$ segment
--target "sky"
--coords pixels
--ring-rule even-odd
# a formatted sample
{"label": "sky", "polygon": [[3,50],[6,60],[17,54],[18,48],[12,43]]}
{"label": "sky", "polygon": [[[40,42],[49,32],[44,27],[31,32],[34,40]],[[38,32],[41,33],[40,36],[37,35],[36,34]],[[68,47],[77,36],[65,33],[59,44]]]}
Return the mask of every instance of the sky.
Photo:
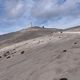
{"label": "sky", "polygon": [[80,25],[80,0],[0,0],[0,34],[1,34],[17,31],[21,29],[29,27],[31,22],[32,22],[33,26],[41,26],[56,28],[66,28]]}

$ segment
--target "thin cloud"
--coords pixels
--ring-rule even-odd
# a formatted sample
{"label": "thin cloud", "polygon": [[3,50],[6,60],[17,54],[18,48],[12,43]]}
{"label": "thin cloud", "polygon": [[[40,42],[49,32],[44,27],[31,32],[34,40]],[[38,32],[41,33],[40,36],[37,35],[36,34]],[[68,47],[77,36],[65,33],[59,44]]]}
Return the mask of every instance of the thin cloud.
{"label": "thin cloud", "polygon": [[[39,18],[46,19],[54,18],[60,16],[67,16],[65,15],[70,16],[71,16],[72,11],[73,13],[74,14],[77,16],[77,14],[75,14],[75,12],[74,8],[76,8],[78,4],[76,4],[80,2],[80,0],[67,0],[64,2],[63,3],[65,4],[59,5],[58,5],[60,2],[57,3],[57,0],[38,0],[40,1],[36,2],[36,6],[35,4],[34,7],[32,9],[32,15],[34,18],[38,18],[39,20]],[[78,8],[78,10],[79,15],[80,13]]]}
{"label": "thin cloud", "polygon": [[[17,19],[23,16],[22,15],[23,15],[26,8],[25,0],[3,0],[3,1],[2,0],[0,0],[0,3],[2,3],[1,10],[0,11],[5,14],[2,14],[2,18],[1,18],[1,16],[0,17],[1,19],[8,19],[9,20],[9,19],[13,19],[14,20],[14,19]],[[4,1],[4,2],[3,2]]]}
{"label": "thin cloud", "polygon": [[[23,25],[24,26],[30,23],[31,22],[33,22],[34,25],[43,25],[50,26],[48,25],[59,27],[64,26],[79,25],[80,19],[80,0],[0,0],[0,30],[5,29],[9,31],[13,30],[11,31],[13,31],[14,27],[16,29],[15,25],[16,26],[20,26],[20,29]],[[75,21],[75,24],[74,23]],[[13,28],[10,28],[11,27]]]}

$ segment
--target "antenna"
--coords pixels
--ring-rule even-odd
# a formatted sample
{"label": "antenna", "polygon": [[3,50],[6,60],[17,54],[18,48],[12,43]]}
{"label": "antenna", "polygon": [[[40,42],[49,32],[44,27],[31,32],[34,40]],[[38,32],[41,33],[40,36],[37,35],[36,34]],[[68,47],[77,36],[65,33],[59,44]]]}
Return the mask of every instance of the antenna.
{"label": "antenna", "polygon": [[31,28],[32,26],[32,21],[30,24]]}

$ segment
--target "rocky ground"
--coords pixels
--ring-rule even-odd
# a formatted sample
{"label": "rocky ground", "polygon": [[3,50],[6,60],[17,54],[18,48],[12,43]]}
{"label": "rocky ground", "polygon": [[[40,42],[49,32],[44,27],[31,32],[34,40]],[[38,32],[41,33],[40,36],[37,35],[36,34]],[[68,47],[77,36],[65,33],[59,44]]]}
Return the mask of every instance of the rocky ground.
{"label": "rocky ground", "polygon": [[56,32],[58,33],[52,33],[48,35],[39,37],[37,38],[32,39],[20,42],[21,43],[16,43],[10,46],[5,47],[0,49],[0,80],[79,80],[80,78],[80,33],[76,33],[70,32],[71,33],[66,32],[60,33]]}

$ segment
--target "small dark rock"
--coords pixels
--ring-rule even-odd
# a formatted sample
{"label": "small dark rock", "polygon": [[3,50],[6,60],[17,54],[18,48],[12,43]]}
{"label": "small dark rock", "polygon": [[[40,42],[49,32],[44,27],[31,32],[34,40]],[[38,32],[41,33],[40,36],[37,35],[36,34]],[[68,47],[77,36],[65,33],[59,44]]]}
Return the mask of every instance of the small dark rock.
{"label": "small dark rock", "polygon": [[15,53],[10,53],[13,54]]}
{"label": "small dark rock", "polygon": [[7,59],[11,58],[11,56],[8,56]]}
{"label": "small dark rock", "polygon": [[63,37],[58,37],[61,38]]}
{"label": "small dark rock", "polygon": [[17,52],[13,52],[10,54],[15,54]]}
{"label": "small dark rock", "polygon": [[3,57],[1,56],[0,56],[1,59]]}
{"label": "small dark rock", "polygon": [[66,78],[60,78],[60,80],[69,80]]}
{"label": "small dark rock", "polygon": [[67,50],[63,50],[63,52],[67,52]]}
{"label": "small dark rock", "polygon": [[64,33],[62,31],[59,33]]}
{"label": "small dark rock", "polygon": [[8,50],[6,53],[10,53]]}
{"label": "small dark rock", "polygon": [[3,54],[4,57],[8,56],[10,53],[8,50],[7,52]]}
{"label": "small dark rock", "polygon": [[24,54],[24,51],[22,51],[21,54]]}
{"label": "small dark rock", "polygon": [[15,50],[14,48],[13,50]]}
{"label": "small dark rock", "polygon": [[77,44],[77,42],[73,43],[76,44]]}

